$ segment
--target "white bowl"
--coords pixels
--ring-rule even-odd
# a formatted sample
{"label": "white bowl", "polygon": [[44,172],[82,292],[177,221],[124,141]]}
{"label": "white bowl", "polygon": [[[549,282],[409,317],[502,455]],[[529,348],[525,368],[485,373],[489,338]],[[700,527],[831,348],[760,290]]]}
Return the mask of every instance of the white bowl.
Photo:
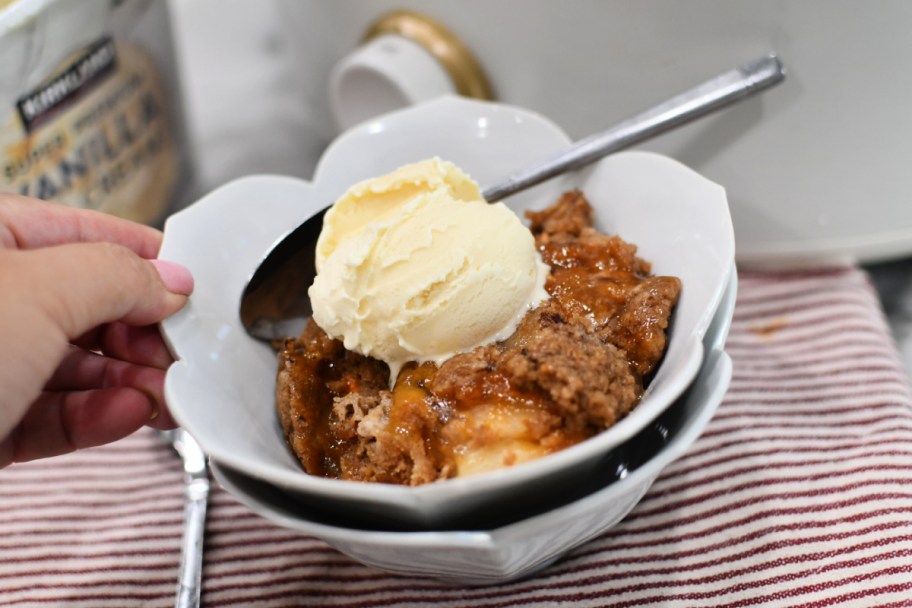
{"label": "white bowl", "polygon": [[438,527],[516,495],[534,496],[536,486],[557,488],[591,472],[605,453],[637,433],[675,400],[695,377],[703,358],[702,341],[733,268],[734,250],[733,233],[724,190],[673,160],[652,153],[634,152],[615,154],[586,169],[555,179],[504,201],[519,213],[552,204],[564,190],[581,188],[595,208],[598,227],[638,245],[640,255],[653,263],[654,273],[679,276],[684,286],[673,319],[667,353],[641,402],[628,416],[598,436],[549,456],[507,469],[415,487],[342,481],[307,475],[286,446],[274,409],[276,353],[245,333],[237,311],[243,288],[269,249],[293,228],[337,198],[350,184],[423,158],[438,156],[455,162],[484,185],[566,147],[570,140],[556,126],[534,113],[504,105],[447,97],[375,119],[344,134],[327,149],[311,182],[276,176],[252,176],[227,184],[167,220],[160,257],[187,265],[197,280],[189,305],[161,325],[177,361],[168,371],[165,390],[171,412],[215,460],[249,476],[292,490],[346,513],[406,526]]}
{"label": "white bowl", "polygon": [[495,528],[408,532],[377,530],[366,524],[306,508],[292,496],[265,482],[249,477],[213,463],[213,474],[218,482],[248,508],[276,524],[320,538],[341,552],[371,567],[401,575],[429,577],[460,584],[485,584],[500,583],[527,575],[548,565],[569,551],[604,532],[625,517],[634,507],[663,469],[682,454],[700,434],[714,413],[725,392],[731,378],[731,360],[722,350],[712,350],[708,355],[696,380],[686,393],[656,419],[602,461],[601,476],[590,481],[595,487],[579,498],[549,510]]}

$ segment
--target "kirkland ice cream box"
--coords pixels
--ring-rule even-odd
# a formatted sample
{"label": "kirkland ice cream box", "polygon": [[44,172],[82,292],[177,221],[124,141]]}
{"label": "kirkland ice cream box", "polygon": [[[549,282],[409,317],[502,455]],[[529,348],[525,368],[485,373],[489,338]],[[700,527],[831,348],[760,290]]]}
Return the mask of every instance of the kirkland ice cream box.
{"label": "kirkland ice cream box", "polygon": [[173,208],[185,202],[191,172],[185,146],[176,66],[167,2],[151,0],[0,0],[0,191],[19,193],[79,207],[95,209],[145,223],[156,224]]}

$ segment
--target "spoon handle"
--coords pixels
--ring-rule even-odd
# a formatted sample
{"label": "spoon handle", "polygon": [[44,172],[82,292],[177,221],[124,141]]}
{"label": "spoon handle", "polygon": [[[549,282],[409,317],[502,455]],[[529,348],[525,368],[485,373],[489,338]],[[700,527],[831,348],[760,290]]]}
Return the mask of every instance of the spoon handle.
{"label": "spoon handle", "polygon": [[488,202],[494,202],[565,172],[585,166],[609,154],[636,144],[698,118],[781,82],[785,76],[785,68],[776,56],[771,54],[728,71],[666,101],[607,130],[582,139],[560,154],[509,176],[502,181],[485,189],[482,194]]}
{"label": "spoon handle", "polygon": [[179,571],[179,582],[175,602],[175,608],[196,608],[200,607],[205,524],[210,485],[206,455],[193,437],[181,428],[170,432],[173,445],[181,457],[185,473],[185,488],[184,529],[181,545],[181,557]]}

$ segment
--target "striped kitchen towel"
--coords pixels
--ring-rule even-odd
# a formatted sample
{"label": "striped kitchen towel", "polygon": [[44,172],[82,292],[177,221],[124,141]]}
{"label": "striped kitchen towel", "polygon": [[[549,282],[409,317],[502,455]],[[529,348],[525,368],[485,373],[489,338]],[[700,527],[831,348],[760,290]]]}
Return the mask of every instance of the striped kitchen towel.
{"label": "striped kitchen towel", "polygon": [[[667,468],[635,510],[621,524],[531,578],[499,586],[466,588],[384,574],[360,565],[315,539],[280,528],[254,515],[223,491],[214,491],[207,529],[203,606],[446,606],[497,607],[520,606],[912,606],[912,394],[867,275],[853,266],[794,273],[742,273],[734,323],[726,349],[735,361],[732,386],[710,425],[685,456]],[[116,444],[44,461],[15,465],[0,472],[0,606],[172,606],[182,523],[181,470],[177,460],[152,432],[142,432]]]}

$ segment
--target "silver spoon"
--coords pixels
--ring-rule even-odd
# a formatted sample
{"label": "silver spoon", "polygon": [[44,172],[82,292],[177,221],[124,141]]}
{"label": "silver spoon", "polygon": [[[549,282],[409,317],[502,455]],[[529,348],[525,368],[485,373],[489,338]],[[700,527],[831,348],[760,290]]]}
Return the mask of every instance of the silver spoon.
{"label": "silver spoon", "polygon": [[[769,55],[734,68],[615,126],[581,140],[562,153],[509,176],[502,181],[483,190],[483,196],[489,202],[495,202],[565,172],[583,167],[609,154],[642,142],[775,85],[784,79],[785,68],[775,55]],[[268,341],[298,335],[312,312],[307,292],[315,277],[314,252],[316,242],[322,227],[323,210],[310,218],[286,236],[264,259],[246,286],[240,301],[240,314],[243,325],[251,336]]]}

